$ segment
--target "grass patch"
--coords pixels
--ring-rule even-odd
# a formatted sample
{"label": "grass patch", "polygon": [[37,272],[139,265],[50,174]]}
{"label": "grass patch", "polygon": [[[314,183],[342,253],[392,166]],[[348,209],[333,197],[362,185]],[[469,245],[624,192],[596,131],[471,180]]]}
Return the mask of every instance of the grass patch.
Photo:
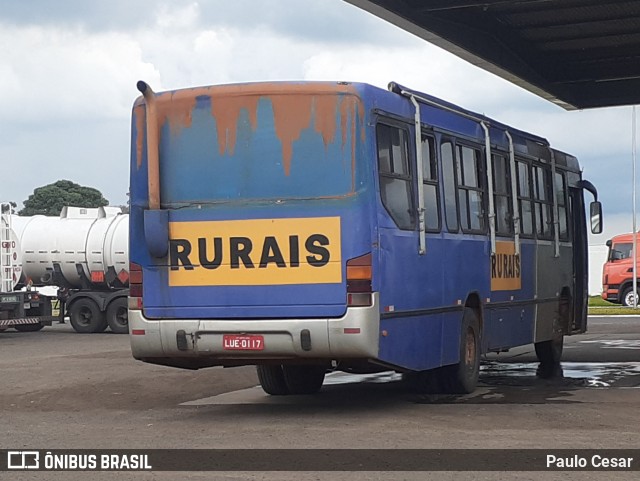
{"label": "grass patch", "polygon": [[588,306],[591,307],[619,307],[619,305],[606,301],[600,296],[590,296],[588,300]]}
{"label": "grass patch", "polygon": [[640,316],[640,309],[636,309],[628,307],[588,307],[588,314],[597,316],[610,315],[635,315]]}
{"label": "grass patch", "polygon": [[600,296],[590,296],[588,300],[588,315],[636,315],[640,316],[640,308],[636,308],[626,307],[606,301]]}

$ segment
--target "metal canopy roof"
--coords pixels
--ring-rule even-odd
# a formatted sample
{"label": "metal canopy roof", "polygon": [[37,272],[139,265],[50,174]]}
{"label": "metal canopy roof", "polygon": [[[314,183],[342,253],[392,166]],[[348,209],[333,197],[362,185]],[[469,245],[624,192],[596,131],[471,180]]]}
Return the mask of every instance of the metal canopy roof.
{"label": "metal canopy roof", "polygon": [[465,59],[567,109],[576,109],[640,103],[640,1],[599,0],[346,0]]}

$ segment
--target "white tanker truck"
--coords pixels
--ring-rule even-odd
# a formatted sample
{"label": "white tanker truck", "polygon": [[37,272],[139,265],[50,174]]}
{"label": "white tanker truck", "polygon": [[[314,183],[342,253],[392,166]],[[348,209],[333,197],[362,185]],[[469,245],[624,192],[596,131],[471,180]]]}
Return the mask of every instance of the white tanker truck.
{"label": "white tanker truck", "polygon": [[[128,253],[128,215],[122,214],[119,208],[103,207],[96,209],[65,207],[59,217],[34,216],[24,217],[9,214],[8,205],[3,203],[0,254],[0,330],[13,327],[20,331],[35,331],[57,320],[63,322],[67,315],[72,326],[77,332],[86,333],[102,332],[108,327],[115,333],[128,333],[127,304],[129,274]],[[58,287],[56,296],[43,295],[45,285]],[[52,316],[52,305],[56,298],[60,301],[59,317]]]}

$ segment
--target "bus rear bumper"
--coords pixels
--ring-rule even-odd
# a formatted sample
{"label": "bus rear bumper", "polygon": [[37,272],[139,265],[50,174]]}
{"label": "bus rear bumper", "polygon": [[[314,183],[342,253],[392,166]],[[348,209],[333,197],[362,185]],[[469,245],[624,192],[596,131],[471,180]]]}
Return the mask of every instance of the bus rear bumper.
{"label": "bus rear bumper", "polygon": [[[377,294],[373,294],[373,306],[348,308],[344,316],[337,318],[299,319],[227,320],[167,319],[157,320],[145,318],[142,310],[129,310],[130,339],[133,357],[146,362],[192,368],[223,365],[258,364],[265,362],[307,360],[374,359],[378,357],[380,319]],[[260,350],[224,349],[223,339],[225,335],[246,336],[260,336],[263,341]]]}

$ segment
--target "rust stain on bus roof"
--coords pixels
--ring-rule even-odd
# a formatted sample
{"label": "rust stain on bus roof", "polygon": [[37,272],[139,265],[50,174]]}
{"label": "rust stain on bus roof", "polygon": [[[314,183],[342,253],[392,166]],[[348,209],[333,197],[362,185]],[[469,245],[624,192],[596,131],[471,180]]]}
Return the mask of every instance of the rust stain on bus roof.
{"label": "rust stain on bus roof", "polygon": [[302,131],[308,128],[311,122],[312,104],[312,96],[286,95],[270,95],[273,108],[275,131],[282,144],[282,156],[284,172],[287,177],[290,173],[293,147],[293,142],[299,138]]}
{"label": "rust stain on bus roof", "polygon": [[317,95],[313,97],[313,103],[315,130],[322,135],[323,141],[325,148],[334,141],[336,128],[336,119],[338,96],[334,95]]}
{"label": "rust stain on bus roof", "polygon": [[[350,135],[351,155],[352,190],[355,190],[355,183],[356,135],[356,114],[359,114],[361,119],[363,119],[364,113],[364,108],[361,101],[356,97],[350,96],[342,99],[341,106],[341,117],[342,147],[346,146],[347,136]],[[364,124],[361,129],[361,138],[364,142],[365,135]]]}
{"label": "rust stain on bus roof", "polygon": [[138,170],[142,164],[142,159],[143,147],[146,136],[146,112],[143,104],[137,104],[134,108],[135,121],[136,127],[136,136],[135,140],[136,150],[136,166]]}
{"label": "rust stain on bus roof", "polygon": [[192,112],[196,105],[197,96],[193,95],[189,96],[185,95],[179,95],[179,92],[172,92],[166,99],[164,94],[158,95],[157,100],[158,121],[161,135],[164,124],[168,121],[171,135],[178,135],[182,129],[190,127],[192,120]]}
{"label": "rust stain on bus roof", "polygon": [[242,109],[245,109],[248,113],[252,130],[255,130],[257,126],[257,108],[259,97],[255,96],[216,96],[211,103],[211,110],[216,122],[220,155],[224,155],[225,151],[229,150],[230,156],[234,153],[237,135],[238,120]]}
{"label": "rust stain on bus roof", "polygon": [[[276,82],[211,86],[180,90],[157,94],[158,119],[161,136],[164,123],[169,122],[170,135],[177,135],[184,128],[191,127],[193,110],[199,97],[209,97],[211,101],[211,113],[216,121],[220,156],[227,152],[233,156],[237,137],[238,122],[242,109],[247,111],[252,130],[257,128],[257,111],[259,100],[265,98],[272,102],[275,132],[282,145],[283,174],[290,175],[294,141],[299,139],[302,131],[309,128],[313,119],[315,131],[321,134],[325,147],[335,141],[338,113],[340,117],[342,149],[351,140],[351,163],[353,183],[355,168],[356,117],[364,118],[364,108],[353,85],[324,82],[312,82],[298,83]],[[136,102],[135,109],[145,103],[140,97]],[[359,135],[364,141],[365,129],[363,124]],[[139,136],[135,146],[142,145]]]}

